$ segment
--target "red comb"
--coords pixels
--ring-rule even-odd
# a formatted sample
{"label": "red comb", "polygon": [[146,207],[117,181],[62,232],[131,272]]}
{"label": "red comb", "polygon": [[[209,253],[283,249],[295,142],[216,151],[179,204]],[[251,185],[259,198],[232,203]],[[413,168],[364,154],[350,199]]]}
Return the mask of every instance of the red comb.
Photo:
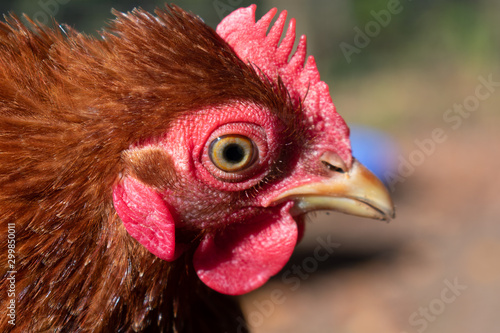
{"label": "red comb", "polygon": [[276,8],[271,10],[256,22],[255,17],[256,4],[245,8],[240,8],[224,18],[217,28],[217,32],[234,50],[241,59],[250,63],[256,67],[272,81],[276,81],[277,77],[281,77],[296,107],[302,102],[302,106],[308,120],[316,133],[327,133],[330,143],[334,145],[336,151],[349,166],[351,162],[351,154],[348,128],[344,121],[336,111],[330,95],[328,85],[320,80],[320,76],[313,56],[309,56],[306,63],[306,36],[301,36],[295,53],[290,57],[296,37],[295,28],[295,19],[291,19],[284,38],[280,41],[286,20],[287,12],[283,10],[267,35],[271,21],[277,12]]}

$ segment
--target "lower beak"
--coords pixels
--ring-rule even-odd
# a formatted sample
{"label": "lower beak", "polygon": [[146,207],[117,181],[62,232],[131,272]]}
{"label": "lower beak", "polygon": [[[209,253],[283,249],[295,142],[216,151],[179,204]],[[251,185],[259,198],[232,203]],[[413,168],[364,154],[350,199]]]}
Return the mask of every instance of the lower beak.
{"label": "lower beak", "polygon": [[333,210],[352,215],[377,219],[388,221],[395,216],[394,206],[387,190],[381,181],[360,163],[354,159],[352,166],[347,172],[337,173],[331,178],[325,181],[303,185],[289,190],[279,195],[276,201],[294,201],[295,204],[291,211],[292,215],[300,215],[311,211],[322,210]]}

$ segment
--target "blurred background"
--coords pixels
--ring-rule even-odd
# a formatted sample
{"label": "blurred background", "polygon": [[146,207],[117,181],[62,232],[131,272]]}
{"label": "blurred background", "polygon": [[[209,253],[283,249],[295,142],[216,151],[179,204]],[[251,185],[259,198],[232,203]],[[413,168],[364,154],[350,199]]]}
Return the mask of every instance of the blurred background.
{"label": "blurred background", "polygon": [[[308,52],[316,57],[322,78],[329,84],[333,100],[339,112],[353,128],[354,155],[370,166],[386,182],[392,193],[397,207],[397,218],[389,223],[378,222],[331,213],[319,213],[311,217],[304,238],[287,267],[262,288],[241,298],[251,331],[256,333],[307,332],[363,333],[368,332],[401,333],[440,333],[499,332],[500,322],[497,312],[500,307],[500,181],[500,109],[500,2],[493,0],[327,0],[305,1],[187,0],[173,2],[198,15],[213,27],[232,10],[257,2],[259,17],[273,7],[288,10],[289,16],[297,19],[297,31],[308,36]],[[163,5],[163,1],[116,0],[1,0],[0,12],[27,13],[31,18],[50,24],[50,16],[89,34],[95,34],[112,19],[111,8],[126,12],[137,6],[150,10]],[[327,258],[315,256],[319,246]]]}

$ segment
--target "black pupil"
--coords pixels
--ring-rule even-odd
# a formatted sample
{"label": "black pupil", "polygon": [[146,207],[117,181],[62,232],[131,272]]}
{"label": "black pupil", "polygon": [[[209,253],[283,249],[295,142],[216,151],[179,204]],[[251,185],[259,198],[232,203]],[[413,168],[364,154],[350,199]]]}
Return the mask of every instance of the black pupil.
{"label": "black pupil", "polygon": [[234,143],[233,143],[226,146],[223,151],[223,156],[226,161],[232,164],[237,164],[244,160],[245,154],[244,148],[239,145]]}

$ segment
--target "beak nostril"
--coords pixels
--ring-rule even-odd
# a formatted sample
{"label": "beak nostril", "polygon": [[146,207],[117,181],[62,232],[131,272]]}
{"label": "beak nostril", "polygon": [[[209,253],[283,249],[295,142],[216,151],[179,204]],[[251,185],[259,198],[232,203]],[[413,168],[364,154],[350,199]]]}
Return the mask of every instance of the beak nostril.
{"label": "beak nostril", "polygon": [[333,152],[329,151],[326,152],[321,155],[320,160],[325,167],[330,171],[341,173],[344,173],[348,171],[348,170],[344,162],[340,157],[339,155]]}
{"label": "beak nostril", "polygon": [[333,165],[325,161],[321,161],[326,168],[331,171],[342,173],[345,173],[345,170],[340,167]]}

